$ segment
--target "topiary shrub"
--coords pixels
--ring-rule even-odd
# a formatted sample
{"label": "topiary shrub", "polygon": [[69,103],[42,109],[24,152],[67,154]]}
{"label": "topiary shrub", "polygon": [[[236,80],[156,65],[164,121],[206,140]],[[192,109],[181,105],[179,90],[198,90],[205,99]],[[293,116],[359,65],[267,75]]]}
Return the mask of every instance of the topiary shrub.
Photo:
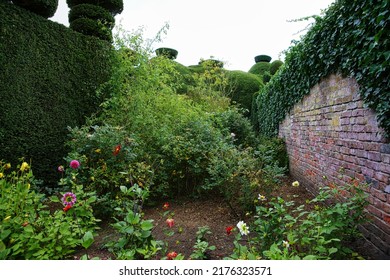
{"label": "topiary shrub", "polygon": [[274,75],[283,64],[283,62],[279,60],[276,60],[272,62],[270,66],[270,74],[273,75]]}
{"label": "topiary shrub", "polygon": [[79,32],[85,35],[88,35],[97,37],[103,40],[111,42],[112,41],[112,37],[111,30],[107,28],[101,23],[95,20],[87,18],[80,18],[70,22],[70,23],[69,27],[75,31]]}
{"label": "topiary shrub", "polygon": [[94,20],[100,21],[104,26],[110,29],[112,29],[115,23],[115,19],[111,14],[110,12],[103,8],[102,7],[90,4],[79,4],[81,5],[74,6],[69,12],[69,22],[71,23],[76,20],[82,18],[88,18]]}
{"label": "topiary shrub", "polygon": [[270,62],[272,58],[270,56],[266,55],[259,55],[254,58],[256,63],[261,62]]}
{"label": "topiary shrub", "polygon": [[263,83],[259,76],[249,73],[244,72],[242,71],[236,70],[234,71],[227,71],[227,75],[229,83],[229,86],[231,94],[231,99],[237,103],[243,108],[244,108],[246,112],[245,116],[249,116],[252,106],[252,96],[262,88]]}
{"label": "topiary shrub", "polygon": [[76,6],[82,4],[90,4],[99,6],[107,10],[114,16],[117,14],[120,14],[123,10],[123,0],[66,0],[67,4],[70,9],[71,9]]}
{"label": "topiary shrub", "polygon": [[156,55],[160,56],[164,56],[172,60],[177,58],[178,52],[177,50],[170,48],[159,48],[155,50],[156,54]]}
{"label": "topiary shrub", "polygon": [[262,78],[264,84],[268,83],[271,79],[272,76],[271,75],[269,72],[265,72],[262,77]]}
{"label": "topiary shrub", "polygon": [[[12,2],[16,5],[39,15],[43,17],[48,18],[52,17],[55,13],[57,9],[58,5],[58,0],[13,0]],[[6,1],[4,2],[8,2],[10,1]]]}
{"label": "topiary shrub", "polygon": [[262,76],[264,73],[269,72],[270,72],[270,68],[271,64],[268,62],[258,62],[250,68],[249,73],[258,75]]}

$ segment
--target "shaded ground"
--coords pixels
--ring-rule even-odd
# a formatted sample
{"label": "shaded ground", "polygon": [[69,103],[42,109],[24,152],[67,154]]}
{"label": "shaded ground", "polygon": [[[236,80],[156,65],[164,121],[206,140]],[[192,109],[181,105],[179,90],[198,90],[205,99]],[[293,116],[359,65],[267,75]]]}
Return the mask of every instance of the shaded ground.
{"label": "shaded ground", "polygon": [[[232,254],[233,248],[234,234],[227,235],[226,231],[226,227],[236,225],[240,218],[234,215],[226,203],[219,196],[205,200],[200,200],[182,199],[163,201],[157,206],[144,209],[145,219],[153,219],[155,226],[153,234],[156,240],[162,240],[168,242],[169,246],[169,251],[175,251],[185,256],[185,259],[189,259],[196,241],[196,233],[199,227],[209,226],[211,233],[205,236],[210,245],[214,245],[216,249],[208,254],[209,259],[220,260]],[[115,232],[107,222],[102,224],[94,243],[88,251],[90,258],[97,257],[101,259],[115,259],[104,247],[108,239],[115,238]],[[297,206],[303,204],[313,196],[301,186],[297,187],[291,187],[292,179],[287,179],[283,185],[278,189],[278,195],[289,201],[294,200]],[[348,245],[350,248],[366,259],[385,259],[388,258],[367,244],[364,239],[362,239]],[[175,222],[173,229],[175,234],[169,237],[163,232],[167,230],[166,217],[162,218],[162,206],[164,202],[168,202]],[[74,258],[78,259],[87,252],[83,250],[75,254]]]}

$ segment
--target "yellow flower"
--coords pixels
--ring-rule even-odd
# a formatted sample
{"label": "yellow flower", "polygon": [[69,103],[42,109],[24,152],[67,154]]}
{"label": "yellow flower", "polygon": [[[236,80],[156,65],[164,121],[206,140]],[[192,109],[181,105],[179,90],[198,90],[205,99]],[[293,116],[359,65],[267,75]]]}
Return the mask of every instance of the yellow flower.
{"label": "yellow flower", "polygon": [[6,170],[11,168],[11,165],[12,164],[8,163],[4,165],[4,169]]}
{"label": "yellow flower", "polygon": [[299,187],[299,185],[300,185],[298,181],[294,181],[292,184],[293,187]]}
{"label": "yellow flower", "polygon": [[101,149],[96,149],[95,152],[97,153],[101,153]]}
{"label": "yellow flower", "polygon": [[4,177],[4,174],[0,172],[0,179]]}
{"label": "yellow flower", "polygon": [[23,162],[21,165],[20,170],[23,172],[29,169],[29,166],[27,162]]}

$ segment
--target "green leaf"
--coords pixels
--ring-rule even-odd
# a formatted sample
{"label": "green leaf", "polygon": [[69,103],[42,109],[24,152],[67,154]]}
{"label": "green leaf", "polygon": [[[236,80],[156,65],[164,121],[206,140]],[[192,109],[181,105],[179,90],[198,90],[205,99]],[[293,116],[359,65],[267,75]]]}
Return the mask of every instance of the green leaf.
{"label": "green leaf", "polygon": [[81,241],[81,245],[86,249],[88,249],[94,241],[94,239],[93,235],[91,231],[87,231],[84,235]]}
{"label": "green leaf", "polygon": [[148,221],[143,221],[141,224],[141,229],[147,231],[153,228],[153,223],[151,221],[147,220]]}

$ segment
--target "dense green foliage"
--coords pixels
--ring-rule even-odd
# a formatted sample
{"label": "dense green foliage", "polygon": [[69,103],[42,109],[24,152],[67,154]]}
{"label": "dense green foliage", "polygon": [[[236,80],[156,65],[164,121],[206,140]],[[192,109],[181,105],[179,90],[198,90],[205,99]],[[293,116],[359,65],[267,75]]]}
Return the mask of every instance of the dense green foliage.
{"label": "dense green foliage", "polygon": [[274,75],[283,64],[283,62],[279,60],[276,60],[272,62],[270,68],[270,74],[273,75]]}
{"label": "dense green foliage", "polygon": [[389,136],[390,132],[390,81],[387,76],[390,71],[390,1],[366,1],[338,0],[326,12],[323,18],[317,17],[316,22],[302,39],[288,50],[284,64],[273,78],[267,85],[257,99],[259,132],[269,136],[275,136],[278,132],[278,126],[293,105],[300,101],[320,79],[334,73],[338,73],[355,78],[359,85],[360,94],[366,105],[375,111],[380,125]]}
{"label": "dense green foliage", "polygon": [[178,54],[178,51],[174,49],[170,48],[159,48],[155,51],[157,55],[161,55],[165,56],[170,59],[176,59]]}
{"label": "dense green foliage", "polygon": [[114,18],[109,11],[101,7],[95,5],[87,4],[81,4],[72,8],[69,12],[69,22],[71,23],[75,20],[79,19],[80,18],[87,18],[95,20],[98,20],[104,25],[111,29],[114,25],[115,24],[115,20]]}
{"label": "dense green foliage", "polygon": [[32,0],[28,1],[24,0],[13,0],[12,2],[16,5],[17,5],[25,9],[42,16],[46,18],[48,18],[52,17],[55,13],[57,9],[58,5],[58,0]]}
{"label": "dense green foliage", "polygon": [[272,65],[268,62],[258,62],[251,67],[248,72],[252,74],[259,75],[259,76],[263,76],[263,74],[268,73],[270,70],[270,66]]}
{"label": "dense green foliage", "polygon": [[231,94],[231,99],[238,104],[247,111],[245,115],[249,116],[252,108],[252,103],[253,95],[259,91],[263,86],[263,82],[259,76],[241,71],[227,71],[227,75],[229,83]]}
{"label": "dense green foliage", "polygon": [[82,4],[90,4],[99,6],[107,10],[114,16],[117,14],[120,14],[123,10],[123,0],[68,0],[66,1],[70,9],[71,9],[76,6]]}
{"label": "dense green foliage", "polygon": [[0,91],[1,95],[0,110],[0,158],[16,164],[21,156],[27,161],[32,160],[36,177],[50,183],[55,183],[58,177],[56,168],[66,153],[64,146],[67,136],[67,128],[83,124],[86,117],[95,112],[103,97],[95,94],[99,85],[107,80],[111,73],[110,59],[111,47],[103,41],[74,32],[63,26],[26,11],[14,5],[4,3],[0,3],[0,20],[1,24],[0,35]]}

